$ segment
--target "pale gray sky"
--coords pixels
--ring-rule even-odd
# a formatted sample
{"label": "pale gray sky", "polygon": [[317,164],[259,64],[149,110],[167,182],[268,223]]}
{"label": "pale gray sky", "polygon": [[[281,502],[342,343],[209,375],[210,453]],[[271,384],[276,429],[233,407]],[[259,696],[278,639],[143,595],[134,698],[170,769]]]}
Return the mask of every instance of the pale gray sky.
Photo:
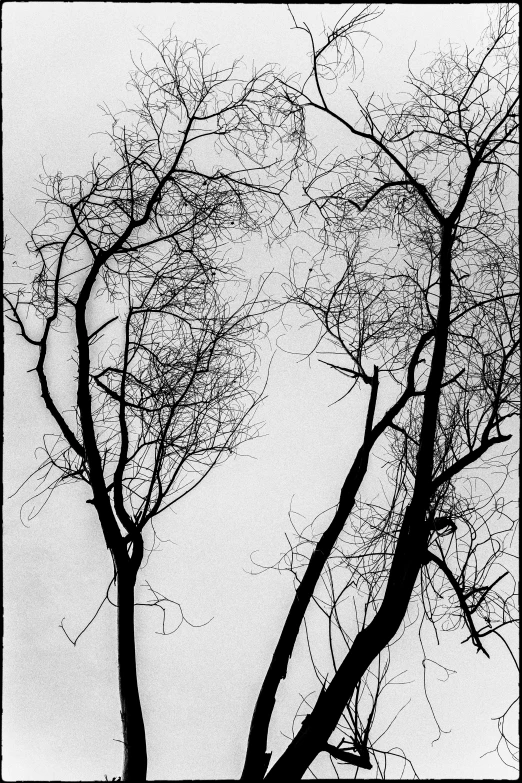
{"label": "pale gray sky", "polygon": [[[266,422],[265,436],[241,450],[251,455],[226,462],[158,524],[159,534],[173,539],[152,556],[143,575],[161,592],[180,602],[190,622],[213,621],[199,629],[185,626],[168,638],[156,634],[161,618],[152,610],[138,610],[138,663],[149,748],[149,779],[239,777],[254,700],[294,591],[289,576],[271,572],[251,577],[250,553],[262,563],[273,562],[285,548],[290,504],[309,521],[334,503],[358,439],[360,423],[353,399],[329,406],[344,391],[342,379],[315,360],[299,363],[291,354],[279,353],[274,361],[266,401],[258,416]],[[112,573],[110,560],[84,489],[72,486],[57,492],[36,519],[24,528],[18,515],[24,491],[4,504],[4,780],[87,780],[120,775],[121,754],[114,609],[106,606],[75,648],[58,627],[63,617],[70,634],[78,633],[99,605]],[[285,5],[13,2],[3,5],[4,172],[6,224],[10,252],[24,261],[24,232],[14,217],[30,229],[41,215],[34,184],[43,164],[49,172],[84,173],[100,141],[94,133],[106,128],[97,104],[124,101],[131,51],[137,56],[145,49],[138,28],[156,42],[172,27],[178,38],[220,45],[215,56],[226,62],[242,56],[260,66],[271,60],[296,71],[306,67],[306,39],[294,30]],[[411,757],[421,778],[514,778],[494,754],[481,758],[498,741],[493,717],[506,708],[515,680],[502,643],[491,642],[492,661],[476,656],[459,632],[445,636],[436,660],[457,671],[446,683],[429,674],[430,696],[442,729],[452,730],[432,745],[438,733],[420,686],[398,700],[412,699],[394,726],[392,738]],[[372,30],[383,45],[367,44],[365,86],[392,93],[400,91],[409,53],[431,51],[447,40],[475,42],[486,23],[486,5],[396,5],[389,5]],[[44,433],[54,429],[39,397],[34,374],[27,374],[36,358],[7,328],[6,341],[4,489],[7,497],[36,466],[34,455]],[[280,751],[298,701],[306,652],[301,639],[282,690],[271,748]],[[422,680],[421,651],[404,645],[401,654],[410,679]],[[256,245],[255,269],[286,268],[284,251],[265,258]],[[337,13],[340,6],[295,6],[310,22]],[[14,282],[20,273],[6,266],[6,281]],[[302,339],[297,332],[288,338],[294,347]]]}

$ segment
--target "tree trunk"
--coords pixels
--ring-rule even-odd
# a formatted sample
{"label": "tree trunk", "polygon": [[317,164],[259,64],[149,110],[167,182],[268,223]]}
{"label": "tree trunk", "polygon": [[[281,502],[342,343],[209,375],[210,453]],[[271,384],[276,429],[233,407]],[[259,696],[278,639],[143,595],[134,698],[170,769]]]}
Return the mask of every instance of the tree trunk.
{"label": "tree trunk", "polygon": [[366,473],[372,443],[371,432],[376,403],[378,386],[378,368],[375,366],[371,393],[368,409],[364,441],[357,454],[343,486],[337,510],[332,521],[314,549],[303,577],[299,584],[261,688],[254,710],[250,728],[246,756],[241,780],[252,781],[259,781],[263,779],[270,762],[271,753],[267,752],[268,731],[276,700],[276,694],[281,681],[285,679],[290,658],[306,612],[323,569],[354,505],[356,496]]}
{"label": "tree trunk", "polygon": [[134,626],[134,594],[135,576],[128,566],[118,570],[117,582],[118,602],[118,655],[119,683],[124,752],[122,781],[145,781],[147,770],[147,756],[145,732],[137,680]]}
{"label": "tree trunk", "polygon": [[300,780],[317,755],[326,748],[326,743],[334,730],[360,679],[376,657],[390,642],[398,631],[403,620],[426,552],[429,536],[427,521],[432,491],[433,456],[436,434],[438,411],[446,359],[451,301],[451,273],[452,225],[448,220],[442,228],[439,261],[439,305],[433,353],[424,399],[424,405],[414,489],[411,503],[405,512],[382,604],[370,624],[357,635],[348,653],[328,686],[321,693],[313,710],[305,719],[299,732],[265,777],[267,781]]}
{"label": "tree trunk", "polygon": [[415,525],[416,511],[410,506],[405,515],[399,540],[383,602],[372,622],[357,635],[349,651],[328,687],[322,691],[313,710],[305,719],[299,732],[266,776],[265,781],[281,781],[300,780],[310,765],[321,751],[326,750],[326,745],[354,691],[359,681],[372,662],[394,637],[403,621],[421,565],[421,552],[425,550],[426,534],[419,524]]}
{"label": "tree trunk", "polygon": [[261,688],[253,713],[248,741],[246,757],[241,779],[247,781],[262,781],[270,762],[271,753],[267,751],[268,730],[276,700],[276,693],[281,682],[286,677],[288,664],[307,609],[311,601],[316,586],[326,562],[344,526],[347,517],[354,505],[356,491],[360,485],[360,481],[354,481],[353,495],[345,505],[340,506],[332,521],[314,550],[302,580],[299,584]]}

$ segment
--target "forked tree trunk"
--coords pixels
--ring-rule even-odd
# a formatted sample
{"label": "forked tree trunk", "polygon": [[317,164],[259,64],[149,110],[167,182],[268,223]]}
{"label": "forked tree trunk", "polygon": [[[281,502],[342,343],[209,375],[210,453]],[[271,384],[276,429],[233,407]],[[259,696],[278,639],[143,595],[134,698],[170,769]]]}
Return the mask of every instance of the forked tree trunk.
{"label": "forked tree trunk", "polygon": [[362,480],[362,475],[355,477],[350,498],[346,498],[347,502],[341,503],[331,523],[314,550],[302,580],[299,584],[293,601],[264,680],[255,706],[251,724],[244,767],[241,778],[244,781],[262,781],[271,760],[271,753],[267,751],[268,731],[276,700],[276,694],[281,682],[285,679],[290,658],[306,612],[323,569],[344,526],[347,517],[351,511],[355,502],[355,494]]}
{"label": "forked tree trunk", "polygon": [[[326,743],[334,730],[360,679],[380,652],[385,649],[398,631],[405,616],[418,575],[426,554],[429,537],[429,526],[427,520],[433,488],[433,467],[438,411],[446,360],[451,302],[452,223],[449,219],[442,228],[439,261],[439,306],[432,359],[424,397],[424,406],[412,501],[405,512],[382,603],[374,618],[367,627],[358,633],[348,653],[329,684],[320,694],[312,711],[305,719],[299,732],[265,777],[265,781],[281,781],[300,780],[317,755],[326,749]],[[263,769],[267,757],[260,761],[259,770]]]}
{"label": "forked tree trunk", "polygon": [[321,693],[313,710],[305,719],[297,735],[266,776],[265,781],[287,781],[300,780],[310,765],[321,751],[326,750],[326,745],[354,691],[361,678],[372,662],[394,637],[403,621],[422,562],[422,553],[426,546],[427,532],[418,523],[426,509],[410,507],[405,516],[384,599],[380,608],[371,623],[358,633],[349,651],[329,685]]}
{"label": "forked tree trunk", "polygon": [[134,623],[134,595],[135,577],[128,568],[118,569],[117,583],[118,605],[118,660],[121,713],[124,749],[122,781],[146,781],[147,759],[146,738],[137,680]]}

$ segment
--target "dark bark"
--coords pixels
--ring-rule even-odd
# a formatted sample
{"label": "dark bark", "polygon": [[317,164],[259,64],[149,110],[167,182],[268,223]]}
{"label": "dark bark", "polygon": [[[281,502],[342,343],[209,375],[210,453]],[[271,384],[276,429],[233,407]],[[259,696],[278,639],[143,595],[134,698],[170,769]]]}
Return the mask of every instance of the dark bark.
{"label": "dark bark", "polygon": [[[141,563],[143,555],[143,542],[139,534],[133,539],[132,552],[130,557],[113,513],[105,480],[101,456],[98,448],[92,411],[92,403],[90,391],[90,362],[89,339],[86,322],[86,312],[89,298],[97,276],[108,254],[98,253],[79,295],[76,305],[76,329],[78,349],[78,368],[77,401],[93,499],[108,548],[111,552],[115,565],[118,603],[117,632],[119,686],[124,753],[122,781],[146,781],[147,756],[145,731],[137,679],[134,619],[134,590],[137,571]],[[131,519],[120,511],[119,518],[127,531],[132,531]]]}
{"label": "dark bark", "polygon": [[361,756],[345,751],[340,748],[331,745],[327,743],[325,749],[331,756],[345,763],[348,763],[355,766],[366,769],[372,769],[372,765],[370,761],[367,753]]}
{"label": "dark bark", "polygon": [[377,656],[395,636],[405,615],[420,567],[420,554],[422,547],[421,526],[412,524],[415,512],[411,505],[405,515],[385,596],[382,604],[373,621],[357,635],[351,648],[328,687],[322,691],[313,710],[305,719],[300,730],[290,745],[266,776],[265,780],[300,780],[310,765],[322,750],[328,751],[327,745],[330,736],[335,729],[342,713],[362,676]]}
{"label": "dark bark", "polygon": [[338,507],[332,521],[315,548],[302,580],[299,585],[261,688],[254,710],[250,730],[244,768],[242,775],[242,780],[262,780],[270,762],[271,754],[266,751],[270,720],[275,706],[277,689],[286,675],[289,661],[306,612],[323,569],[354,505],[358,493],[367,470],[371,450],[376,441],[402,409],[414,391],[414,373],[423,349],[433,336],[433,332],[429,331],[422,335],[413,354],[408,368],[406,388],[397,401],[377,423],[373,426],[378,390],[378,367],[374,368],[363,443],[358,452],[342,488]]}
{"label": "dark bark", "polygon": [[432,359],[425,393],[423,416],[414,489],[411,503],[405,513],[398,539],[382,604],[370,624],[358,633],[349,651],[329,685],[321,693],[313,710],[305,719],[300,730],[287,749],[266,776],[266,780],[299,780],[320,752],[327,749],[328,739],[336,727],[344,709],[351,698],[357,684],[374,659],[385,649],[398,631],[405,616],[420,569],[425,558],[429,535],[428,515],[432,491],[433,455],[440,397],[446,360],[451,300],[451,267],[452,225],[447,223],[442,227],[439,260],[439,306]]}
{"label": "dark bark", "polygon": [[264,680],[255,706],[251,724],[244,767],[241,780],[261,780],[264,776],[272,755],[266,751],[269,725],[275,704],[277,688],[286,676],[288,665],[303,619],[324,566],[335,544],[354,505],[356,496],[367,469],[370,450],[370,438],[378,390],[378,369],[375,368],[368,410],[364,443],[360,449],[349,472],[342,490],[337,510],[332,521],[315,548],[302,580],[296,589],[296,593]]}
{"label": "dark bark", "polygon": [[146,781],[147,757],[146,738],[137,679],[134,621],[134,605],[135,569],[132,565],[122,568],[118,568],[117,581],[118,607],[118,655],[119,685],[124,751],[122,781]]}

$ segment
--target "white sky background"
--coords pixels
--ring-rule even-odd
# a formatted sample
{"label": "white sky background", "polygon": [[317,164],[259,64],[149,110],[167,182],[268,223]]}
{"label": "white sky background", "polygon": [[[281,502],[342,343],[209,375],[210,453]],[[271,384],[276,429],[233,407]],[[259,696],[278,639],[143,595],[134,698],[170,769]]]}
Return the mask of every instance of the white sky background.
{"label": "white sky background", "polygon": [[[173,540],[152,556],[143,577],[162,593],[180,602],[189,621],[199,624],[213,618],[203,629],[185,626],[168,638],[156,634],[162,617],[154,609],[137,610],[138,666],[148,739],[149,779],[234,778],[241,773],[249,724],[257,693],[293,594],[290,575],[270,572],[253,577],[250,554],[263,563],[273,562],[286,547],[289,503],[309,521],[335,503],[361,431],[361,414],[351,398],[329,407],[343,392],[343,379],[317,361],[297,363],[297,357],[280,352],[275,358],[266,401],[257,417],[266,422],[265,437],[241,449],[252,456],[229,460],[160,522],[158,531]],[[74,648],[58,627],[62,617],[71,636],[79,632],[99,605],[113,571],[92,506],[85,505],[86,491],[74,486],[58,491],[28,529],[20,523],[19,509],[28,492],[4,503],[4,780],[90,780],[121,774],[120,723],[116,663],[115,610],[107,605]],[[97,104],[125,100],[131,53],[144,50],[137,27],[158,42],[172,25],[178,38],[220,45],[217,56],[227,63],[240,56],[259,65],[275,61],[295,71],[306,68],[307,42],[302,34],[291,30],[291,19],[284,5],[84,3],[6,3],[3,8],[4,171],[5,207],[30,229],[41,215],[34,186],[44,158],[48,172],[85,173],[99,142],[91,133],[107,128]],[[413,698],[394,725],[388,745],[401,744],[421,778],[507,778],[516,776],[493,755],[479,757],[498,742],[493,718],[508,706],[516,681],[505,649],[490,636],[491,661],[475,655],[471,645],[460,646],[464,632],[443,636],[436,660],[457,671],[445,684],[429,674],[430,698],[442,728],[450,731],[432,746],[438,732],[421,689],[397,692],[395,706]],[[383,45],[369,44],[366,51],[366,81],[379,91],[398,92],[415,42],[417,54],[431,51],[446,40],[475,42],[487,21],[485,4],[477,5],[390,5],[372,29]],[[4,491],[7,497],[36,466],[34,454],[43,433],[54,429],[39,396],[35,374],[26,374],[37,359],[8,324],[6,339]],[[278,699],[279,712],[269,748],[283,750],[279,730],[287,732],[299,699],[306,657],[301,639],[291,662],[291,673]],[[271,258],[255,244],[244,256],[256,274],[273,267],[285,272],[286,256],[280,249]],[[5,231],[11,239],[8,250],[23,261],[25,233],[6,210]],[[406,680],[422,679],[421,650],[404,648],[400,669],[408,669]],[[312,21],[339,15],[341,6],[294,6],[297,14]],[[6,268],[6,281],[17,282],[20,272]],[[295,332],[284,345],[298,345],[300,338]]]}

